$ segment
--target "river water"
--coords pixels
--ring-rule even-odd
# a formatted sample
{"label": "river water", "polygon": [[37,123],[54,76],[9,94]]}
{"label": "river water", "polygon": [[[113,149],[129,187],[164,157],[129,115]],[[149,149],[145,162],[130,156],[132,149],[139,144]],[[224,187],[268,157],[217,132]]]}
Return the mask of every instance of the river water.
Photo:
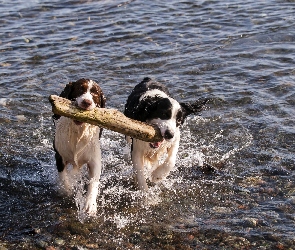
{"label": "river water", "polygon": [[[2,138],[0,144],[0,249],[237,249],[295,249],[295,155],[295,129],[294,124],[295,108],[295,25],[295,2],[291,0],[201,1],[171,1],[69,0],[63,1],[19,0],[11,1],[1,0],[0,5],[0,132]],[[60,197],[56,189],[56,170],[52,145],[54,131],[48,95],[60,93],[66,83],[83,77],[99,81],[107,99],[107,107],[123,111],[128,94],[147,75],[167,85],[176,99],[183,102],[211,96],[214,100],[200,116],[190,116],[182,128],[182,137],[176,168],[167,179],[158,185],[151,185],[151,202],[143,203],[133,184],[131,165],[123,135],[104,130],[102,141],[103,170],[97,217],[90,220],[81,216],[79,208],[83,199],[85,179],[81,177],[75,198]]]}

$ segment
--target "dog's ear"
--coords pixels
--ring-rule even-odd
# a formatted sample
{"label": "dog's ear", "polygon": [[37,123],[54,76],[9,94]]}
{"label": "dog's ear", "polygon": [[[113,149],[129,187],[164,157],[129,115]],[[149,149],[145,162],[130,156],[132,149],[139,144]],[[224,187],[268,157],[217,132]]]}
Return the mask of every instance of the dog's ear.
{"label": "dog's ear", "polygon": [[73,83],[71,82],[69,82],[65,87],[61,93],[60,96],[61,97],[68,99],[70,99],[70,94],[72,90],[72,87]]}
{"label": "dog's ear", "polygon": [[[94,87],[95,85],[95,92],[97,93],[98,97],[98,99],[95,98],[95,102],[97,107],[101,108],[105,108],[106,100],[106,99],[100,86],[97,82],[93,82],[95,83]],[[91,80],[86,80],[89,81]]]}
{"label": "dog's ear", "polygon": [[145,77],[140,84],[143,84],[148,82],[152,80],[151,78],[147,77]]}
{"label": "dog's ear", "polygon": [[[71,99],[69,97],[71,92],[72,86],[72,82],[69,82],[65,87],[59,96],[67,99]],[[62,116],[55,114],[52,116],[53,120],[57,120]]]}
{"label": "dog's ear", "polygon": [[183,115],[183,119],[185,119],[188,115],[193,114],[195,114],[201,112],[204,108],[206,103],[212,99],[206,98],[201,98],[196,101],[187,103],[180,103],[181,107],[182,107]]}
{"label": "dog's ear", "polygon": [[102,91],[101,90],[100,97],[100,108],[105,108],[106,100],[106,99]]}

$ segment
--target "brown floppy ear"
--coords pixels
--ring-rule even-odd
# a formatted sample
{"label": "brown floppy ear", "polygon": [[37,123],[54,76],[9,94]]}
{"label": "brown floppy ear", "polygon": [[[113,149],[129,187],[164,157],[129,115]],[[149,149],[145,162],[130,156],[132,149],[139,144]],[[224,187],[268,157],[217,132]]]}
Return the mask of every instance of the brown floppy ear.
{"label": "brown floppy ear", "polygon": [[[105,108],[106,100],[106,99],[100,87],[98,85],[100,92],[100,107],[98,108]],[[101,127],[99,135],[99,139],[101,138],[103,129]]]}
{"label": "brown floppy ear", "polygon": [[[70,99],[70,95],[72,88],[72,82],[69,82],[65,87],[59,96],[67,99]],[[51,117],[55,120],[57,120],[62,116],[55,114]]]}
{"label": "brown floppy ear", "polygon": [[70,99],[70,94],[72,90],[72,87],[73,83],[71,82],[69,82],[65,87],[61,93],[60,96],[61,97],[68,99]]}
{"label": "brown floppy ear", "polygon": [[101,108],[105,108],[106,100],[106,99],[100,86],[98,86],[100,85],[96,83],[97,87],[99,94],[98,92],[99,96],[99,99],[97,100],[98,102],[97,107]]}
{"label": "brown floppy ear", "polygon": [[106,99],[102,92],[101,93],[101,108],[105,108],[106,100]]}

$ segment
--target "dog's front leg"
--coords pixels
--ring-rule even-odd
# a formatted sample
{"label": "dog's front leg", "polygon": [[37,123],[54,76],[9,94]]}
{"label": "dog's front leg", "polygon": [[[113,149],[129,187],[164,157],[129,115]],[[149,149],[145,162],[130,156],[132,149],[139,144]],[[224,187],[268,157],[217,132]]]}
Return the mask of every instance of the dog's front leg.
{"label": "dog's front leg", "polygon": [[173,169],[176,163],[176,158],[178,150],[179,144],[179,140],[176,140],[174,144],[168,150],[168,155],[164,162],[153,171],[151,175],[151,181],[155,183],[160,181],[167,177],[172,169]]}
{"label": "dog's front leg", "polygon": [[137,150],[133,150],[132,153],[132,161],[136,176],[136,181],[140,190],[143,191],[147,191],[148,189],[148,188],[144,174],[144,160],[142,152]]}
{"label": "dog's front leg", "polygon": [[73,187],[70,183],[68,174],[68,170],[65,168],[63,171],[59,172],[58,171],[59,177],[59,190],[62,195],[66,195],[69,196],[73,195]]}
{"label": "dog's front leg", "polygon": [[101,165],[100,160],[92,163],[88,163],[89,175],[89,182],[86,200],[84,208],[84,211],[88,213],[91,216],[95,216],[97,211],[97,203],[96,201],[98,193],[99,187],[99,183],[101,172]]}

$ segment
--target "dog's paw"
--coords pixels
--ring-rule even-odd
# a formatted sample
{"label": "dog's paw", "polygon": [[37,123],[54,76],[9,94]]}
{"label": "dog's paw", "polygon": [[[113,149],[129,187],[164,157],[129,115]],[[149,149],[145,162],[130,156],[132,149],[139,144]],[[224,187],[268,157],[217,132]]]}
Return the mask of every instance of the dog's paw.
{"label": "dog's paw", "polygon": [[57,188],[58,191],[60,195],[65,196],[72,196],[74,195],[74,191],[73,188],[68,186],[69,185],[59,184]]}
{"label": "dog's paw", "polygon": [[97,210],[97,206],[96,201],[88,200],[86,200],[86,203],[83,209],[83,212],[87,213],[87,215],[92,217],[95,216],[96,216]]}
{"label": "dog's paw", "polygon": [[157,170],[156,168],[156,170],[152,172],[151,177],[152,178],[150,178],[152,182],[156,183],[161,181],[166,178],[166,177],[169,173],[169,172],[167,173],[166,171],[162,171],[164,170],[158,168]]}

